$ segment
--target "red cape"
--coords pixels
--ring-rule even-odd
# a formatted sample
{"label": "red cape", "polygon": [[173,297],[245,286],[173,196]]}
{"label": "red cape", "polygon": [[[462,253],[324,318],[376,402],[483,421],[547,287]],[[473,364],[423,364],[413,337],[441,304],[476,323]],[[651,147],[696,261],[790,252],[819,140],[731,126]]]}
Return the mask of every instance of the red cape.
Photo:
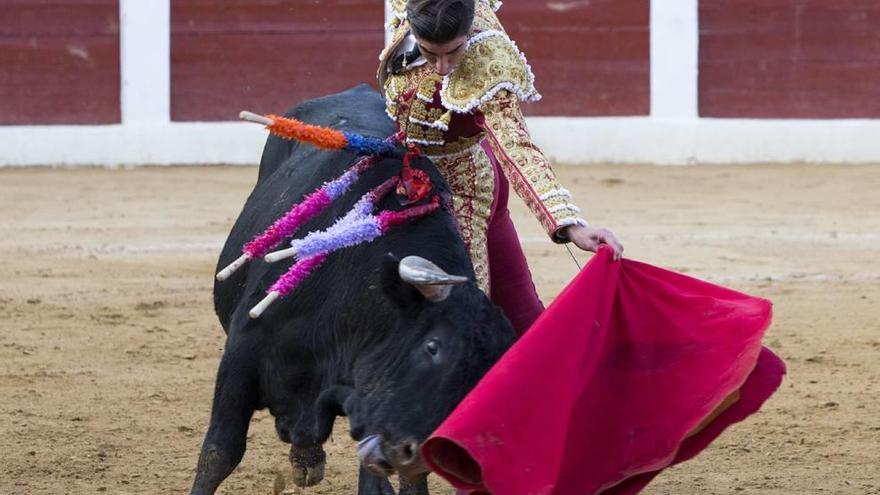
{"label": "red cape", "polygon": [[[630,494],[639,492],[661,469],[695,456],[728,426],[756,412],[779,385],[785,370],[783,362],[760,343],[771,318],[771,302],[632,260],[613,262],[610,249],[602,249],[423,445],[422,454],[430,468],[467,494],[538,495]],[[738,399],[706,424],[728,397],[738,392]]]}

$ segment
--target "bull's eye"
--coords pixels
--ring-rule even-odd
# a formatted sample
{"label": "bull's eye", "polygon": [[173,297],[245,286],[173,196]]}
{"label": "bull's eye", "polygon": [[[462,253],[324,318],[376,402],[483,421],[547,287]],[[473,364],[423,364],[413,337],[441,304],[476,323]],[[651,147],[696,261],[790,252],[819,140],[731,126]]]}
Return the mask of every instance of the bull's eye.
{"label": "bull's eye", "polygon": [[436,339],[430,339],[425,345],[425,349],[431,356],[435,356],[439,353],[440,349],[440,342]]}

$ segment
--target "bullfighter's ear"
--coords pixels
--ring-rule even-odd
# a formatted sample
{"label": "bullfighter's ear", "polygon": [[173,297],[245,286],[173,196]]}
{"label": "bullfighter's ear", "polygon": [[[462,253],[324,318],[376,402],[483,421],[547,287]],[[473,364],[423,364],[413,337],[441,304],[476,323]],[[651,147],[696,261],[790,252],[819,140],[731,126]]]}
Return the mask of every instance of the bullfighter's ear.
{"label": "bullfighter's ear", "polygon": [[397,305],[402,308],[412,309],[425,300],[423,296],[411,285],[406,283],[400,278],[399,269],[400,259],[391,253],[386,253],[383,257],[381,272],[381,282],[383,293],[393,301]]}

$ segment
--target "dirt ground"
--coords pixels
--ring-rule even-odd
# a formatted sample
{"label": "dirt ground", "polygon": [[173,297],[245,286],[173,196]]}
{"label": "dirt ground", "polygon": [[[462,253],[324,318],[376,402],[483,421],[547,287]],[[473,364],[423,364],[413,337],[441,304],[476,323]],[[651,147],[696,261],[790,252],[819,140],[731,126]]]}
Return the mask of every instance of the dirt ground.
{"label": "dirt ground", "polygon": [[[0,494],[147,494],[188,492],[210,406],[214,375],[225,339],[211,307],[212,273],[221,244],[254,181],[257,169],[248,167],[118,169],[1,169],[0,177]],[[645,493],[654,494],[857,494],[880,493],[880,216],[880,166],[770,165],[672,168],[612,165],[557,168],[563,183],[573,191],[588,220],[612,228],[625,245],[627,257],[674,269],[774,300],[776,317],[765,341],[786,360],[790,371],[781,389],[758,414],[729,431],[697,459],[662,474]],[[277,471],[283,472],[288,449],[275,438],[272,418],[263,411],[254,417],[244,462],[220,489],[223,494],[272,494]],[[513,208],[541,295],[549,302],[577,271],[567,249],[550,243],[518,201]],[[354,449],[341,422],[329,444],[327,479],[315,489],[286,489],[295,494],[353,494],[357,483]],[[452,493],[438,479],[434,493]]]}

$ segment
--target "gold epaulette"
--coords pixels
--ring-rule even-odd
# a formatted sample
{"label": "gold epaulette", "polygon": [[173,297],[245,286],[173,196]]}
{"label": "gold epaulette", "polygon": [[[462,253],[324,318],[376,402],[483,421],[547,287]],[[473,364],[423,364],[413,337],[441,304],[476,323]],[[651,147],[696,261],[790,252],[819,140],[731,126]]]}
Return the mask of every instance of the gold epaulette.
{"label": "gold epaulette", "polygon": [[[541,98],[534,85],[534,76],[525,57],[504,30],[495,13],[502,4],[498,0],[477,0],[473,31],[467,42],[465,55],[455,70],[444,78],[440,94],[442,104],[448,109],[458,113],[468,113],[490,100],[501,90],[506,90],[515,95],[522,101],[535,101]],[[405,10],[407,0],[391,0],[393,14],[392,25],[394,32],[392,41],[380,57],[379,81],[381,87],[388,89],[386,82],[389,76],[386,64],[409,31]]]}
{"label": "gold epaulette", "polygon": [[534,85],[534,76],[524,56],[503,30],[487,30],[477,33],[469,39],[466,53],[456,69],[444,79],[440,94],[443,105],[450,110],[461,113],[468,113],[490,100],[501,90],[506,90],[515,95],[522,101],[535,101],[541,98]]}

